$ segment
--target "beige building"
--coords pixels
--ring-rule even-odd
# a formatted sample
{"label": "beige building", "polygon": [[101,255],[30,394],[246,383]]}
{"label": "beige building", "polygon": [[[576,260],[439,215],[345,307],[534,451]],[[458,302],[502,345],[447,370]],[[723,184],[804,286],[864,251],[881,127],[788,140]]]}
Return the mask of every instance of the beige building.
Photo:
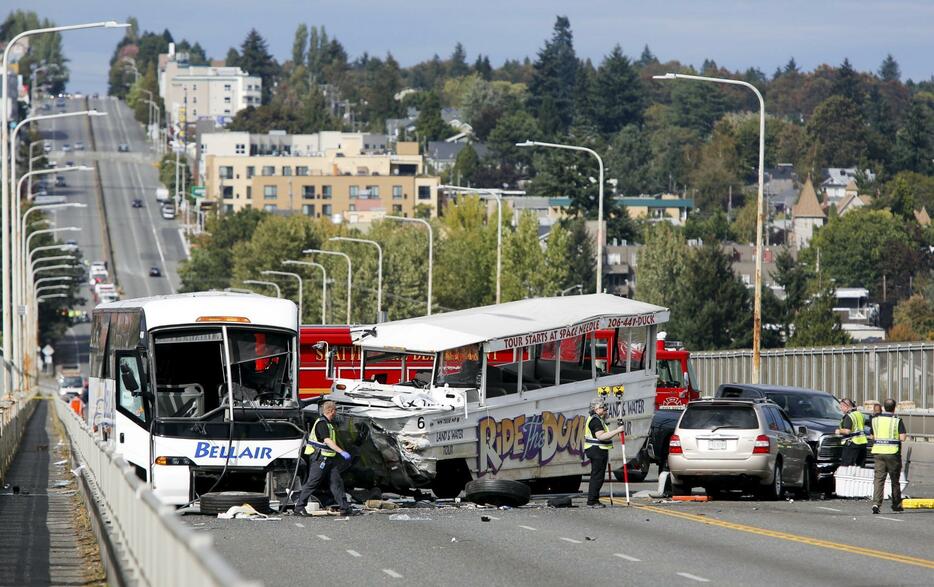
{"label": "beige building", "polygon": [[426,206],[430,215],[437,215],[439,178],[424,175],[424,162],[416,143],[398,142],[395,152],[366,152],[362,147],[366,135],[359,133],[336,133],[347,135],[339,144],[323,151],[301,150],[302,155],[247,155],[252,149],[250,139],[257,135],[249,135],[245,143],[232,143],[243,146],[244,154],[213,154],[212,140],[208,134],[202,135],[202,174],[207,202],[212,202],[225,212],[235,212],[248,207],[286,214],[301,213],[314,218],[330,218],[336,221],[367,222],[384,215],[415,216],[418,206]]}
{"label": "beige building", "polygon": [[257,76],[252,76],[236,67],[189,66],[187,53],[176,53],[172,43],[168,54],[161,54],[159,60],[159,94],[163,99],[170,118],[170,123],[186,123],[209,117],[222,125],[230,121],[237,112],[249,106],[259,106],[261,102],[262,80]]}
{"label": "beige building", "polygon": [[826,223],[827,217],[817,197],[812,181],[809,177],[800,193],[798,201],[792,208],[792,226],[795,248],[800,250],[808,246],[815,231]]}

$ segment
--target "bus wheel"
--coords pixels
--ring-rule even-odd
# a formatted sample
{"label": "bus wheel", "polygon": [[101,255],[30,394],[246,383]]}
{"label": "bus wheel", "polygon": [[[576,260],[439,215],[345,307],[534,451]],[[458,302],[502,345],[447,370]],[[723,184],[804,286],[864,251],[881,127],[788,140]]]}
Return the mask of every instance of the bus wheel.
{"label": "bus wheel", "polygon": [[228,491],[226,492],[218,492],[206,493],[200,496],[200,510],[201,514],[210,515],[215,515],[226,512],[232,507],[244,505],[249,505],[261,513],[269,513],[269,498],[265,493],[236,491]]}
{"label": "bus wheel", "polygon": [[[648,474],[649,470],[650,464],[645,458],[636,458],[628,462],[628,477],[630,482],[636,483],[643,482]],[[621,482],[625,480],[625,475],[622,466],[614,471],[614,475],[616,480]]]}
{"label": "bus wheel", "polygon": [[523,483],[511,480],[478,479],[466,484],[466,496],[469,501],[482,505],[517,507],[527,504],[530,500],[531,492],[529,486]]}

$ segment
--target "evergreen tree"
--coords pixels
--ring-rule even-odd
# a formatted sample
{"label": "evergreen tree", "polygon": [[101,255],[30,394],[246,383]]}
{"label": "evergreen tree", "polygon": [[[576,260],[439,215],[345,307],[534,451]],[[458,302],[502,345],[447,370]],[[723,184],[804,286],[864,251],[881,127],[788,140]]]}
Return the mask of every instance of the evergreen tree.
{"label": "evergreen tree", "polygon": [[457,155],[453,169],[453,175],[459,185],[463,185],[468,184],[473,181],[473,177],[479,166],[479,159],[476,151],[469,142]]}
{"label": "evergreen tree", "polygon": [[858,106],[851,100],[843,96],[835,95],[822,102],[815,110],[806,127],[808,138],[814,150],[813,168],[836,167],[851,167],[857,165],[866,155],[867,136],[862,116]]}
{"label": "evergreen tree", "polygon": [[593,100],[595,104],[596,122],[600,131],[606,134],[614,134],[628,124],[641,124],[644,96],[638,74],[622,51],[620,46],[616,45],[609,55],[605,57],[597,73]]}
{"label": "evergreen tree", "polygon": [[230,67],[234,67],[239,66],[240,62],[240,55],[236,48],[230,47],[225,57],[225,66]]}
{"label": "evergreen tree", "polygon": [[924,99],[920,96],[916,96],[912,102],[902,126],[897,132],[894,157],[896,170],[912,171],[929,175],[934,174],[934,165],[932,165],[932,155],[934,155],[934,113],[934,99]]}
{"label": "evergreen tree", "polygon": [[667,221],[646,226],[644,238],[644,246],[639,250],[637,264],[637,280],[636,299],[669,308],[675,307],[683,293],[679,286],[688,268],[689,249],[681,232]]}
{"label": "evergreen tree", "polygon": [[[395,100],[395,96],[402,88],[402,82],[399,64],[391,54],[387,54],[385,61],[375,58],[369,59],[365,67],[365,83],[362,93],[367,103],[366,109],[371,128],[375,131],[385,128],[384,121],[388,118],[397,117],[400,113],[400,103]],[[440,119],[440,102],[438,102],[438,116]]]}
{"label": "evergreen tree", "polygon": [[569,127],[573,119],[574,109],[574,90],[577,86],[576,82],[578,63],[575,53],[569,19],[564,16],[557,16],[552,37],[539,52],[533,67],[533,74],[529,87],[529,99],[528,104],[530,111],[537,114],[543,128],[550,134],[554,131],[563,132]]}
{"label": "evergreen tree", "polygon": [[671,107],[672,123],[677,126],[693,130],[702,135],[708,134],[727,109],[726,100],[718,84],[690,83],[678,83],[672,85],[671,95],[672,103]]}
{"label": "evergreen tree", "polygon": [[615,135],[612,141],[606,161],[608,175],[617,179],[617,190],[621,195],[630,196],[657,192],[659,187],[652,177],[651,172],[652,151],[645,134],[635,125],[627,125]]}
{"label": "evergreen tree", "polygon": [[292,49],[292,68],[305,64],[308,42],[308,29],[306,24],[302,23],[298,25],[295,34]]}
{"label": "evergreen tree", "polygon": [[459,41],[455,46],[449,61],[448,74],[451,77],[461,77],[467,75],[469,72],[469,67],[466,61],[466,52],[462,44]]}
{"label": "evergreen tree", "polygon": [[835,289],[832,283],[824,287],[816,287],[812,286],[810,299],[805,301],[794,322],[794,332],[789,341],[789,346],[797,347],[841,345],[850,343],[850,337],[842,328],[840,317],[833,310],[835,299]]}
{"label": "evergreen tree", "polygon": [[886,82],[899,82],[901,75],[900,68],[897,62],[891,54],[888,54],[880,66],[878,73],[880,79]]}
{"label": "evergreen tree", "polygon": [[588,232],[585,221],[581,219],[569,219],[562,222],[569,234],[569,269],[566,285],[582,284],[582,293],[594,293],[595,289],[596,265],[595,260],[594,237]]}
{"label": "evergreen tree", "polygon": [[647,44],[644,47],[639,59],[634,65],[640,68],[643,68],[649,65],[658,64],[658,59],[652,52]]}
{"label": "evergreen tree", "polygon": [[262,104],[268,104],[271,97],[274,86],[279,74],[279,66],[269,52],[266,41],[255,29],[251,29],[241,46],[238,63],[239,67],[251,75],[260,77],[262,81]]}
{"label": "evergreen tree", "polygon": [[588,58],[579,65],[576,79],[577,87],[575,91],[574,126],[584,126],[596,129],[599,108],[598,103],[599,91],[597,87],[597,72]]}
{"label": "evergreen tree", "polygon": [[841,96],[849,100],[858,106],[861,106],[863,102],[863,95],[859,75],[853,68],[848,59],[845,59],[842,65],[837,71],[836,79],[834,80],[832,89],[833,95]]}
{"label": "evergreen tree", "polygon": [[786,340],[790,338],[793,330],[792,326],[798,313],[806,302],[809,282],[813,275],[805,264],[797,262],[787,248],[783,248],[776,257],[775,272],[772,276],[776,283],[783,287],[785,294],[782,322],[784,335]]}
{"label": "evergreen tree", "polygon": [[492,80],[492,68],[488,56],[484,56],[479,54],[473,66],[474,70],[483,80],[488,81]]}
{"label": "evergreen tree", "polygon": [[419,114],[416,120],[416,131],[420,142],[424,142],[444,139],[454,134],[454,130],[444,121],[441,115],[441,105],[439,97],[434,91],[429,91],[421,101]]}

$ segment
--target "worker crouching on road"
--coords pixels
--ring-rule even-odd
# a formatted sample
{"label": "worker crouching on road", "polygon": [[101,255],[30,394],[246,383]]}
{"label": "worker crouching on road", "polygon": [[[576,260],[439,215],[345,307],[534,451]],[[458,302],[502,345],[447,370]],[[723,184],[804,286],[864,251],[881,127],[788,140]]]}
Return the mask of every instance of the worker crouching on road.
{"label": "worker crouching on road", "polygon": [[607,414],[607,408],[605,402],[599,398],[591,401],[590,408],[590,415],[586,421],[584,445],[585,453],[591,462],[591,469],[587,501],[587,505],[593,507],[606,507],[599,502],[600,493],[607,471],[607,467],[610,451],[613,445],[613,438],[623,430],[623,425],[610,431],[604,419]]}
{"label": "worker crouching on road", "polygon": [[844,435],[844,444],[840,466],[854,466],[863,467],[865,464],[868,439],[865,433],[866,419],[862,413],[855,407],[855,403],[849,399],[840,400],[840,406],[844,414],[839,426],[834,433]]}
{"label": "worker crouching on road", "polygon": [[872,513],[878,515],[883,501],[886,476],[889,476],[891,483],[892,510],[896,512],[902,511],[901,499],[900,477],[902,465],[901,460],[901,446],[908,436],[903,420],[894,416],[896,401],[890,398],[884,401],[884,413],[872,419],[872,433],[874,440],[872,451],[874,459],[874,484]]}
{"label": "worker crouching on road", "polygon": [[[307,475],[296,502],[294,513],[298,516],[307,516],[306,506],[310,497],[324,481],[328,480],[331,493],[341,514],[348,514],[352,512],[346,500],[344,484],[341,475],[343,462],[350,462],[351,456],[336,443],[336,435],[333,423],[336,413],[336,404],[332,401],[327,401],[322,404],[322,415],[316,421],[309,435],[305,450],[309,466]],[[339,456],[344,461],[338,461]]]}

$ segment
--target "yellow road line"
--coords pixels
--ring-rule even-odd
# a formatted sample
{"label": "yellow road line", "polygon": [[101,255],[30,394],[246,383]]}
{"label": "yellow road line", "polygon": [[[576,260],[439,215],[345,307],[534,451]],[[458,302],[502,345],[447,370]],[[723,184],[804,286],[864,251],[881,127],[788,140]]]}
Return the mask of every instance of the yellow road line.
{"label": "yellow road line", "polygon": [[[680,512],[654,506],[634,505],[636,508],[704,524],[710,526],[715,526],[783,540],[865,556],[873,557],[887,561],[917,566],[929,569],[934,569],[934,560],[927,559],[862,547],[778,531],[765,529],[726,521],[684,512]],[[611,502],[615,505],[625,505],[625,500],[615,499]]]}

